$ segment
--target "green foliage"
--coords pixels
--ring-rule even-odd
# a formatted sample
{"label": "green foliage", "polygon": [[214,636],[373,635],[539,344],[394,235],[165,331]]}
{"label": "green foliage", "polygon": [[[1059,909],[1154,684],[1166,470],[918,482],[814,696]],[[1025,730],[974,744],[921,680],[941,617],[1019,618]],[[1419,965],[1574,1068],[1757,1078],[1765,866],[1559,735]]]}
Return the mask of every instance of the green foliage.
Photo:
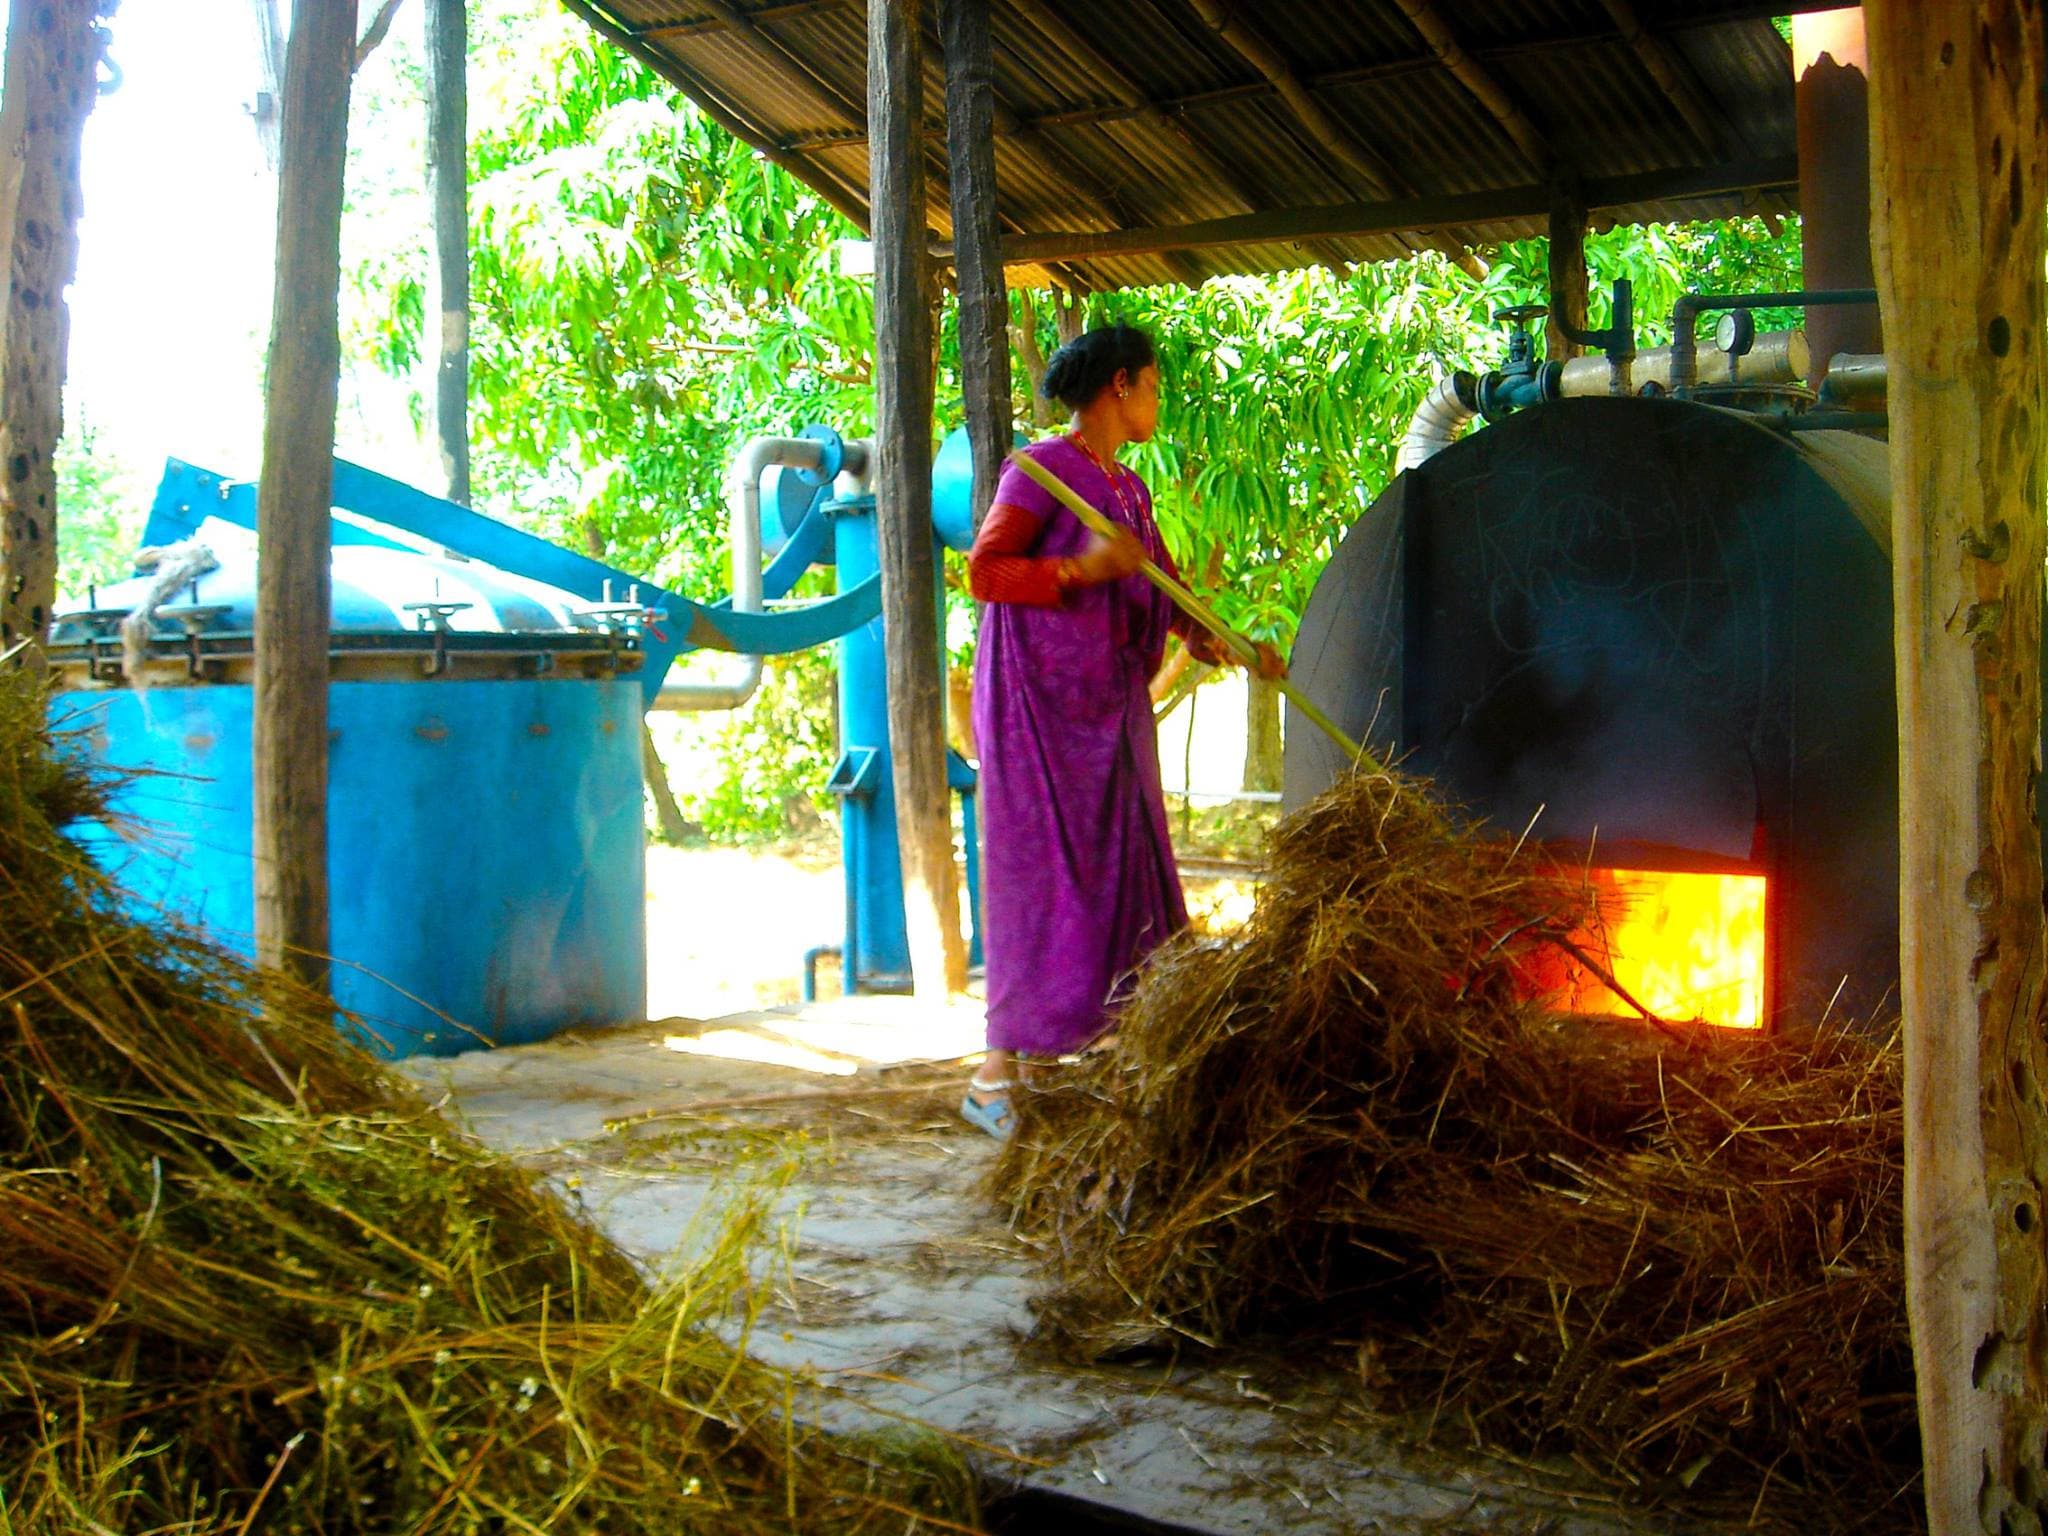
{"label": "green foliage", "polygon": [[[871,426],[872,296],[867,282],[841,277],[832,247],[856,232],[813,192],[729,137],[665,83],[547,0],[486,0],[472,19],[472,479],[479,507],[706,600],[728,587],[722,483],[732,453],[745,438],[824,420],[853,435]],[[1545,243],[1531,239],[1490,251],[1482,280],[1433,255],[1339,274],[1320,270],[1094,297],[1089,320],[1121,316],[1150,329],[1161,351],[1165,386],[1160,435],[1129,457],[1153,487],[1163,530],[1186,573],[1238,627],[1285,646],[1334,544],[1387,484],[1406,424],[1433,378],[1454,367],[1491,367],[1502,351],[1492,311],[1545,296]],[[1670,304],[1685,290],[1742,291],[1798,286],[1798,227],[1748,220],[1719,225],[1611,229],[1588,238],[1595,324],[1604,323],[1608,284],[1632,279],[1642,345],[1664,340]],[[790,805],[815,793],[829,764],[829,706],[816,664],[773,667],[761,705],[722,733],[723,782],[692,801],[694,814],[723,836],[787,826]],[[428,306],[418,231],[357,256],[353,352],[385,370],[420,377]],[[961,420],[956,307],[940,309],[936,394],[941,432]],[[971,639],[971,604],[950,595],[949,649],[961,660]],[[389,190],[394,234],[416,219],[416,190]],[[386,91],[393,106],[419,83],[401,50]],[[1035,303],[1041,349],[1055,345],[1051,303]],[[1025,369],[1014,367],[1018,421],[1029,421]]]}
{"label": "green foliage", "polygon": [[108,584],[129,577],[148,509],[147,498],[123,467],[102,450],[99,431],[89,420],[79,419],[61,437],[55,456],[57,491],[61,590],[68,596],[82,597],[89,586]]}
{"label": "green foliage", "polygon": [[747,437],[823,419],[860,431],[871,413],[867,368],[873,315],[867,285],[837,276],[830,247],[855,231],[812,192],[729,137],[657,77],[572,18],[536,16],[498,59],[509,74],[473,140],[473,431],[492,499],[559,538],[594,533],[617,561],[708,599],[726,590],[722,481],[732,452]]}
{"label": "green foliage", "polygon": [[700,793],[683,792],[678,798],[685,812],[713,841],[730,843],[779,838],[816,826],[831,808],[824,788],[837,753],[834,696],[836,673],[832,650],[815,649],[769,660],[760,689],[746,708],[721,719],[711,744],[723,774]]}

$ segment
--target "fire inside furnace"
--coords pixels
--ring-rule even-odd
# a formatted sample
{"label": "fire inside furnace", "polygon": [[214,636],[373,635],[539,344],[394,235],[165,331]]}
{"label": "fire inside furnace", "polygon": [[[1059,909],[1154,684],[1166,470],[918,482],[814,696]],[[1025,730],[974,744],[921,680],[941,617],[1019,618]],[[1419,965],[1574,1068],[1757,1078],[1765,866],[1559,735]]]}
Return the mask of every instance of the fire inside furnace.
{"label": "fire inside furnace", "polygon": [[[1602,916],[1574,941],[1638,1003],[1658,1018],[1754,1029],[1763,1022],[1766,967],[1766,879],[1761,875],[1599,869],[1588,871]],[[1639,1011],[1587,967],[1570,963],[1560,999],[1571,1012],[1639,1017]]]}

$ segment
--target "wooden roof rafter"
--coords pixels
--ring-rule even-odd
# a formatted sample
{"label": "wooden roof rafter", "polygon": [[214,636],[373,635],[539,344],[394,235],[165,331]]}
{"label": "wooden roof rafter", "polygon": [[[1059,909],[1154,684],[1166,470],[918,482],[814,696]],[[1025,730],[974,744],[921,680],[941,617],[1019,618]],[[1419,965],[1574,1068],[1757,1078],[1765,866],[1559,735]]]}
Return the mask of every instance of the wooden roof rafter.
{"label": "wooden roof rafter", "polygon": [[[1661,0],[1649,27],[1641,0],[1258,0],[1130,0],[1145,47],[1114,47],[1087,0],[994,0],[993,125],[1006,259],[1015,267],[1065,259],[1060,281],[1095,288],[1387,259],[1427,246],[1470,261],[1468,247],[1542,234],[1569,188],[1624,183],[1650,189],[1643,199],[1598,207],[1608,223],[1792,212],[1797,192],[1776,174],[1796,149],[1789,52],[1766,17],[1820,5],[1821,0]],[[746,127],[741,137],[865,216],[868,126],[862,114],[823,109],[818,101],[860,104],[866,95],[868,0],[572,0],[695,96]],[[933,172],[926,219],[941,250],[953,211],[936,194],[951,175],[937,112],[915,132]],[[1726,156],[1775,174],[1767,181],[1732,187],[1715,164]],[[924,0],[920,60],[929,81],[945,74]],[[1397,213],[1422,215],[1423,222],[1388,228]],[[1531,207],[1534,184],[1553,194]]]}
{"label": "wooden roof rafter", "polygon": [[[1505,45],[1464,49],[1468,58],[1489,64],[1619,42],[1637,51],[1652,79],[1695,128],[1704,151],[1716,148],[1719,115],[1670,41],[1669,34],[1697,21],[1661,31],[1651,31],[1628,0],[1601,0],[1616,20],[1614,28],[1597,32],[1576,30]],[[1252,101],[1278,99],[1279,91],[1264,76],[1183,94],[1147,98],[1143,95],[1036,114],[1019,114],[1019,124],[1028,131],[1091,127],[1138,119],[1166,120],[1180,127],[1189,114]],[[1356,86],[1395,81],[1444,67],[1433,51],[1394,60],[1301,76],[1301,85],[1316,97]],[[777,142],[796,152],[866,144],[865,130],[815,129],[785,135]],[[845,5],[850,0],[804,0],[802,14],[817,7]],[[762,16],[798,11],[793,5],[756,12]]]}
{"label": "wooden roof rafter", "polygon": [[[1050,137],[1024,122],[999,88],[990,92],[996,138],[1011,144],[1069,182],[1076,199],[1095,220],[1116,226],[1128,223],[1131,212],[1120,195]],[[928,29],[921,29],[920,42],[927,70],[945,78],[941,40]],[[1167,253],[1177,281],[1193,284],[1202,281],[1202,270],[1181,252]],[[1056,274],[1071,291],[1086,292],[1089,286],[1078,274],[1063,270]],[[928,132],[943,143],[944,127]]]}
{"label": "wooden roof rafter", "polygon": [[[1227,164],[1187,121],[1149,106],[1143,87],[1107,53],[1041,0],[1013,0],[1015,7],[1031,17],[1064,51],[1084,65],[1089,75],[1130,108],[1135,116],[1177,139],[1206,175],[1228,191],[1244,213],[1260,212],[1262,199],[1237,169]],[[1340,252],[1323,245],[1313,250],[1318,262],[1338,268],[1348,265]]]}
{"label": "wooden roof rafter", "polygon": [[1531,172],[1546,177],[1552,169],[1552,151],[1544,137],[1493,71],[1466,51],[1455,29],[1431,0],[1398,0],[1399,7],[1430,49],[1435,59],[1473,96],[1523,156]]}
{"label": "wooden roof rafter", "polygon": [[[1099,258],[1218,247],[1290,244],[1312,239],[1394,234],[1419,226],[1471,227],[1548,218],[1558,192],[1553,183],[1537,182],[1514,188],[1445,196],[1307,206],[1172,226],[1085,233],[1040,233],[1005,241],[1006,262],[1082,261]],[[1754,190],[1789,193],[1798,183],[1797,159],[1782,158],[1670,173],[1662,172],[1582,182],[1572,189],[1588,212],[1623,210],[1643,204],[1735,194]],[[934,253],[943,259],[950,255],[942,246]]]}
{"label": "wooden roof rafter", "polygon": [[1703,151],[1711,155],[1726,154],[1734,140],[1723,117],[1707,98],[1681,56],[1662,36],[1648,28],[1631,0],[1601,0],[1619,32],[1669,102],[1689,126]]}
{"label": "wooden roof rafter", "polygon": [[[1221,0],[1189,0],[1198,16],[1218,37],[1267,78],[1295,117],[1324,149],[1383,199],[1413,191],[1384,159],[1341,125],[1301,83],[1292,66],[1268,37]],[[1474,259],[1460,243],[1432,231],[1393,231],[1412,246],[1433,248],[1457,264],[1470,267]]]}

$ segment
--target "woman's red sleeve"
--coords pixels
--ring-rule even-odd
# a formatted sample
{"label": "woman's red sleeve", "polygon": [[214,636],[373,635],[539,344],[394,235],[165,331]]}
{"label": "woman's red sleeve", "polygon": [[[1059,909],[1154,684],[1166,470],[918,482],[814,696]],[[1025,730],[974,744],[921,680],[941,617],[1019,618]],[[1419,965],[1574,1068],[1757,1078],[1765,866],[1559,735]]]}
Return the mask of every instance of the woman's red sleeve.
{"label": "woman's red sleeve", "polygon": [[999,502],[990,509],[968,555],[969,591],[977,601],[1055,606],[1062,600],[1063,592],[1058,573],[1061,562],[1058,558],[1032,556],[1027,553],[1038,541],[1042,522],[1037,514],[1015,505]]}

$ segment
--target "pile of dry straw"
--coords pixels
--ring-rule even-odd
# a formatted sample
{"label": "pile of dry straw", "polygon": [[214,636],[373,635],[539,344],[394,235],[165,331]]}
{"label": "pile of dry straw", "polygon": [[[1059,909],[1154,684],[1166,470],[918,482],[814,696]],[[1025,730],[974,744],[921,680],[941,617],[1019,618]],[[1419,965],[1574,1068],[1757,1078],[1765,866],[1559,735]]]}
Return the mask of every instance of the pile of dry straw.
{"label": "pile of dry straw", "polygon": [[497,1162],[338,1037],[322,1001],[258,978],[185,934],[139,925],[61,834],[65,822],[97,812],[97,787],[50,753],[36,698],[0,679],[0,1206],[0,1530],[40,1535],[309,1533],[902,1531],[953,1528],[973,1515],[973,1492],[955,1459],[926,1440],[846,1440],[805,1429],[800,1391],[787,1379],[752,1366],[710,1330],[743,1326],[751,1314],[744,1251],[760,1213],[742,1211],[675,1284],[651,1291],[622,1254],[517,1171]]}
{"label": "pile of dry straw", "polygon": [[1119,1024],[1117,1045],[1028,1097],[994,1187],[1054,1277],[1040,1304],[1040,1329],[1069,1350],[1096,1357],[1179,1337],[1208,1344],[1274,1335],[1346,1340],[1380,1403],[1420,1409],[1441,1431],[1517,1452],[1559,1452],[1648,1493],[1709,1490],[1829,1508],[1846,1521],[1912,1519],[1917,1446],[1902,1290],[1897,1044],[1846,1031],[1729,1032],[1708,1027],[1562,1020],[1520,1000],[1513,975],[1586,915],[1583,885],[1455,823],[1413,781],[1361,772],[1279,827],[1255,917],[1228,946],[1185,936],[1156,957]]}

